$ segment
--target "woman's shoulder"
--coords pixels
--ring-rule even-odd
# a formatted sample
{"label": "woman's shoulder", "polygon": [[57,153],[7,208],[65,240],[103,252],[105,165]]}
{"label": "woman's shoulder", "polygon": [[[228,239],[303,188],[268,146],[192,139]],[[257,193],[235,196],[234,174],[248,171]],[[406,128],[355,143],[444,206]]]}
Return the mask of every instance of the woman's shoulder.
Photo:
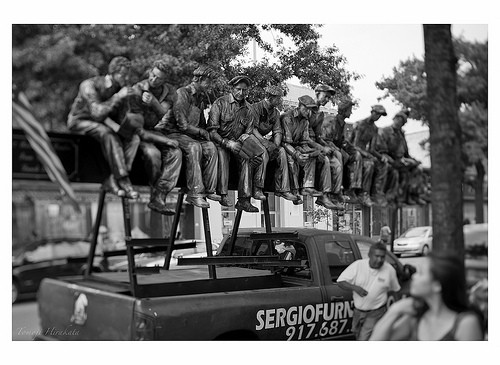
{"label": "woman's shoulder", "polygon": [[482,328],[481,321],[477,313],[473,311],[466,311],[458,314],[455,325],[455,336],[454,336],[456,340],[482,340],[484,336]]}

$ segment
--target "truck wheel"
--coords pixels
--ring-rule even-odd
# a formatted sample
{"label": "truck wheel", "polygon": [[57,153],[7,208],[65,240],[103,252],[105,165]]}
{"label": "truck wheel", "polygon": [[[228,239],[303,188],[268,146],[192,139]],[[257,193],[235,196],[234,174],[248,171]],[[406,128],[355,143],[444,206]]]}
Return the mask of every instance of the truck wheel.
{"label": "truck wheel", "polygon": [[19,286],[16,281],[13,280],[12,283],[12,304],[13,304],[18,300],[19,292]]}
{"label": "truck wheel", "polygon": [[421,256],[427,256],[430,250],[428,245],[424,245],[424,248],[423,246]]}

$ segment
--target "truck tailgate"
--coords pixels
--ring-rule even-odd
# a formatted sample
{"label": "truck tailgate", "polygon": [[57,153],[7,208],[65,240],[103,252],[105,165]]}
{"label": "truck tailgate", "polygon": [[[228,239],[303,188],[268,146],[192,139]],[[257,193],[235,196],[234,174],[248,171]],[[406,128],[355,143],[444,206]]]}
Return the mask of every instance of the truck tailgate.
{"label": "truck tailgate", "polygon": [[131,340],[131,335],[135,298],[120,294],[93,288],[66,281],[54,279],[43,279],[37,297],[39,314],[41,325],[41,335],[36,339],[79,340]]}

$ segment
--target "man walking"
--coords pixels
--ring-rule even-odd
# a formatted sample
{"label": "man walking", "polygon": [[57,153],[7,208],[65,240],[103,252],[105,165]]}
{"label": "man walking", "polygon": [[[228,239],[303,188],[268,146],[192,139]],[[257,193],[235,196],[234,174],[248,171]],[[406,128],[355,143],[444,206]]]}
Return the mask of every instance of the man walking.
{"label": "man walking", "polygon": [[401,289],[397,277],[395,269],[389,264],[385,262],[386,250],[386,244],[379,242],[370,247],[367,259],[363,259],[355,261],[344,270],[338,278],[337,282],[340,288],[347,290],[353,291],[354,311],[352,326],[352,330],[357,340],[368,340],[376,323],[383,315],[387,309],[388,292],[393,291],[397,292]]}

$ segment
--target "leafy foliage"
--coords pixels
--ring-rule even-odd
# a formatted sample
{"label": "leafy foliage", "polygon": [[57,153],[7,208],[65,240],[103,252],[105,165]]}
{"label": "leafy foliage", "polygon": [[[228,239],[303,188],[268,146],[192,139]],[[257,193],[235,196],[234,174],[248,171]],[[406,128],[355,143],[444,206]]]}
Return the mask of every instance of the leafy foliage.
{"label": "leafy foliage", "polygon": [[[488,43],[468,42],[462,39],[454,39],[454,46],[455,52],[458,58],[457,83],[457,95],[460,105],[459,116],[462,132],[463,155],[466,165],[472,165],[487,158],[487,141],[488,133],[487,129],[488,119],[487,115],[488,101]],[[398,67],[394,67],[392,76],[384,78],[376,84],[377,88],[385,91],[384,98],[390,98],[402,106],[411,109],[410,117],[428,123],[427,108],[427,90],[426,76],[424,70],[424,61],[414,57],[405,61],[401,61]]]}
{"label": "leafy foliage", "polygon": [[[120,55],[129,57],[133,64],[132,83],[141,79],[155,59],[164,59],[168,61],[172,70],[168,81],[178,87],[190,82],[193,70],[200,64],[208,64],[221,72],[213,91],[214,99],[227,90],[227,81],[239,73],[247,73],[255,82],[251,102],[263,97],[263,88],[272,83],[282,83],[295,75],[301,82],[314,86],[321,82],[331,84],[338,92],[339,96],[349,94],[349,82],[360,77],[344,69],[345,59],[334,46],[326,49],[321,49],[317,42],[320,36],[317,30],[320,26],[304,24],[270,24],[266,25],[246,24],[122,24],[108,25],[51,24],[45,25],[13,25],[13,88],[25,91],[33,105],[36,115],[45,125],[47,129],[64,130],[66,118],[80,82],[89,77],[106,73],[109,61],[114,57]],[[248,44],[253,40],[269,55],[258,62],[247,64],[241,60],[248,54]],[[270,44],[261,37],[264,31],[272,31],[275,36],[275,45]],[[286,48],[284,40],[290,40],[293,45]]]}

